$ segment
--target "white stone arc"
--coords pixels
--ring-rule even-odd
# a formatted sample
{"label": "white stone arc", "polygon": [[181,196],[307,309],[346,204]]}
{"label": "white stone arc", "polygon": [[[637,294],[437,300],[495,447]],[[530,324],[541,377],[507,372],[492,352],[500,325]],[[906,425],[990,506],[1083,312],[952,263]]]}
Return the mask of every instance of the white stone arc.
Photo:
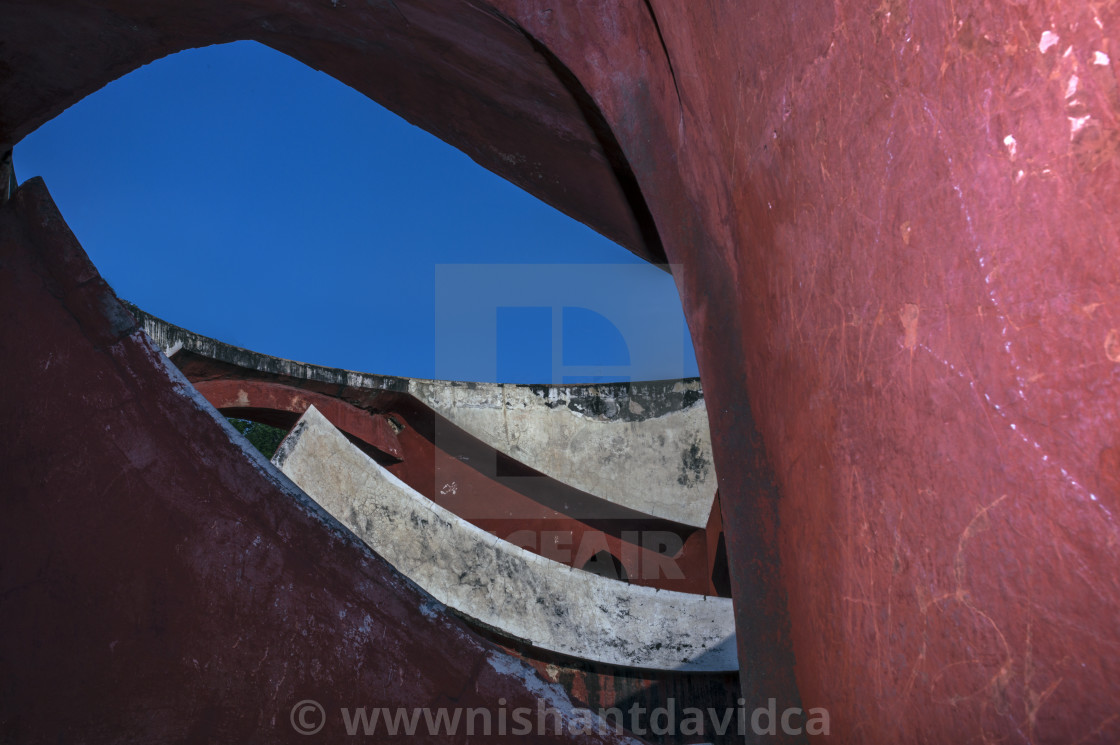
{"label": "white stone arc", "polygon": [[738,671],[732,600],[632,585],[566,566],[499,539],[427,499],[395,477],[351,443],[315,408],[310,406],[272,460],[283,473],[389,563],[431,595],[454,610],[506,636],[546,650],[596,662],[647,669],[693,671]]}

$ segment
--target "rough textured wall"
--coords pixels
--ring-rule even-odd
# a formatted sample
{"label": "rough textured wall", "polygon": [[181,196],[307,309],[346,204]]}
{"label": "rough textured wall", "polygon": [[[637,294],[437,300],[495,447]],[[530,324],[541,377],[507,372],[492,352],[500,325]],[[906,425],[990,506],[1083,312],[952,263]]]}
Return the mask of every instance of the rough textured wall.
{"label": "rough textured wall", "polygon": [[[1078,3],[883,4],[876,9],[841,3],[813,58],[783,69],[744,44],[725,58],[751,59],[755,106],[735,105],[726,89],[713,109],[739,113],[739,132],[711,121],[734,210],[723,265],[736,267],[736,301],[717,310],[741,319],[746,380],[781,489],[781,556],[802,698],[834,710],[838,729],[848,740],[910,741],[1111,742],[1120,736],[1117,553],[1116,411],[1117,349],[1116,114],[1116,15]],[[799,27],[799,49],[814,37],[791,9],[786,23]],[[728,390],[704,378],[711,399],[722,399]]]}
{"label": "rough textured wall", "polygon": [[[928,2],[627,2],[502,0],[496,4],[511,23],[526,29],[563,79],[573,78],[608,125],[639,186],[675,272],[699,356],[726,519],[747,699],[794,699],[791,671],[805,705],[830,707],[834,735],[844,742],[1113,742],[1120,734],[1120,654],[1117,522],[1120,475],[1114,395],[1120,351],[1117,282],[1118,11],[1113,5],[1054,0]],[[186,41],[255,38],[330,70],[331,37],[377,34],[356,5],[298,2],[169,3],[158,11],[128,0],[107,1],[112,23],[83,3],[54,3],[79,19],[38,34],[5,30],[2,137],[14,137],[96,85]],[[338,62],[347,82],[374,94],[377,86]],[[8,2],[4,10],[48,17],[38,4]],[[766,475],[759,434],[773,464],[778,492]],[[495,128],[465,133],[465,139],[502,139]],[[483,19],[495,18],[480,4],[462,4]]]}
{"label": "rough textured wall", "polygon": [[[755,519],[744,458],[749,402],[771,456],[782,496],[775,524],[800,693],[806,705],[831,708],[835,732],[848,742],[1113,742],[1120,732],[1118,646],[1116,421],[1117,343],[1116,168],[1117,112],[1115,9],[1074,3],[699,3],[655,2],[671,75],[634,75],[650,46],[592,43],[571,58],[578,77],[600,94],[643,186],[677,276],[699,351],[730,535],[737,599],[749,603],[752,563],[742,535]],[[568,32],[594,24],[589,13],[572,19]],[[541,24],[544,39],[564,35]]]}
{"label": "rough textured wall", "polygon": [[[695,527],[704,527],[711,512],[717,480],[711,460],[710,429],[698,380],[612,386],[538,386],[412,382],[409,391],[453,423],[524,464],[565,483],[625,507]],[[648,410],[639,402],[643,397]]]}

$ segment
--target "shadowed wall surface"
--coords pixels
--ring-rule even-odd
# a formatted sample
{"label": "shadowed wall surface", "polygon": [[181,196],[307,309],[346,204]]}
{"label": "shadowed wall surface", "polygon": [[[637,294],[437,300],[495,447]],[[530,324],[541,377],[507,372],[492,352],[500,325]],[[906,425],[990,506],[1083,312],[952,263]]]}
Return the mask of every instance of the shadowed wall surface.
{"label": "shadowed wall surface", "polygon": [[[840,742],[1113,742],[1120,734],[1120,589],[1116,578],[1120,467],[1115,396],[1120,358],[1117,268],[1118,10],[1076,2],[785,2],[406,2],[373,5],[272,1],[105,2],[5,2],[0,59],[0,139],[14,142],[64,106],[142,63],[186,46],[253,38],[325,70],[462,148],[481,162],[644,255],[671,261],[699,358],[729,545],[746,699],[828,707]],[[32,328],[55,322],[22,316]]]}

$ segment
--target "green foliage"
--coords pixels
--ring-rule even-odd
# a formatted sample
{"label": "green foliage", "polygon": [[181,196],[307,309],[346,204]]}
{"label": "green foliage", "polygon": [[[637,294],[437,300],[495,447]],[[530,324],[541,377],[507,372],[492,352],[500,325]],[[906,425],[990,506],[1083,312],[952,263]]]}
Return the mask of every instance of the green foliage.
{"label": "green foliage", "polygon": [[270,460],[287,434],[287,430],[247,420],[235,418],[228,418],[229,423],[250,441],[252,445],[267,458]]}

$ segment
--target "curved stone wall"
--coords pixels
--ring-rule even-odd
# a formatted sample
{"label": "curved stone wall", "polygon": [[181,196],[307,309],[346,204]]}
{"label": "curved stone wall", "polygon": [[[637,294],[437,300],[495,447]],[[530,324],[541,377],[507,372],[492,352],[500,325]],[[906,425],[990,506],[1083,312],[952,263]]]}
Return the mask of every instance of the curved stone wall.
{"label": "curved stone wall", "polygon": [[338,385],[407,393],[490,446],[544,474],[600,498],[640,512],[694,527],[706,526],[717,486],[707,414],[699,379],[575,386],[493,384],[413,379],[362,373],[286,360],[235,347],[186,330],[134,308],[149,336],[165,350],[183,350],[250,369]]}
{"label": "curved stone wall", "polygon": [[547,475],[602,498],[645,513],[695,527],[706,525],[716,489],[707,414],[698,378],[689,380],[579,386],[530,386],[410,380],[410,392],[446,418],[498,450]]}
{"label": "curved stone wall", "polygon": [[498,539],[418,494],[350,443],[324,416],[311,406],[273,458],[279,469],[392,565],[440,601],[493,630],[533,646],[587,660],[643,668],[690,671],[738,670],[731,600],[630,585],[564,566]]}

